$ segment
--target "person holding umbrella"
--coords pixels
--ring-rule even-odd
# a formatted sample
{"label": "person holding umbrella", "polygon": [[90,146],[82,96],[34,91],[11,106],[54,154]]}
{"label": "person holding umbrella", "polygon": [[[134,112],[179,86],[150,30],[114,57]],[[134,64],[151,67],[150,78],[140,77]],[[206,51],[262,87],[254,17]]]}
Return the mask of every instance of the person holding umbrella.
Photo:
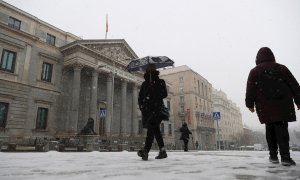
{"label": "person holding umbrella", "polygon": [[167,158],[167,155],[160,129],[160,126],[162,119],[159,115],[159,110],[160,112],[162,106],[164,106],[163,101],[168,95],[165,82],[164,80],[159,78],[159,71],[156,70],[155,64],[149,64],[146,69],[144,76],[145,81],[143,82],[139,93],[138,100],[139,107],[142,113],[142,120],[143,128],[147,128],[147,136],[145,140],[145,147],[137,152],[138,156],[142,157],[143,160],[148,160],[148,155],[153,143],[154,137],[158,144],[160,150],[158,155],[154,158],[159,159]]}
{"label": "person holding umbrella", "polygon": [[193,133],[189,130],[187,125],[185,121],[182,125],[181,129],[180,127],[180,132],[182,133],[180,139],[181,140],[183,140],[184,144],[184,151],[187,152],[188,150],[189,134],[191,134]]}

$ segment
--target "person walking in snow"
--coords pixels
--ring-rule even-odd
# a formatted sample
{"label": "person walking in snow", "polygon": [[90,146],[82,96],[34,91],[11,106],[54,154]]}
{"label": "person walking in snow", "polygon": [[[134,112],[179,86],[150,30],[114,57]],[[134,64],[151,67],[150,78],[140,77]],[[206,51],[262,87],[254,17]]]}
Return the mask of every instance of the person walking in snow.
{"label": "person walking in snow", "polygon": [[260,123],[265,124],[266,132],[266,138],[269,150],[269,160],[273,163],[279,163],[277,155],[279,150],[281,158],[281,162],[283,166],[297,165],[290,157],[289,144],[288,122],[296,121],[294,102],[300,110],[300,88],[297,81],[286,66],[276,63],[274,55],[270,48],[266,47],[259,48],[256,58],[256,66],[250,71],[247,82],[245,104],[252,113],[256,110]]}
{"label": "person walking in snow", "polygon": [[187,152],[188,150],[189,135],[193,133],[189,130],[187,125],[185,121],[182,125],[182,126],[180,129],[181,134],[180,139],[181,140],[183,140],[184,144],[184,151]]}
{"label": "person walking in snow", "polygon": [[160,110],[164,105],[162,100],[168,96],[166,85],[164,80],[159,78],[159,71],[157,71],[154,64],[149,64],[144,75],[145,82],[143,82],[139,93],[138,100],[139,107],[142,113],[142,120],[143,128],[147,128],[147,136],[145,140],[145,145],[143,149],[139,150],[137,154],[144,160],[148,160],[148,154],[152,146],[153,140],[155,138],[160,150],[158,156],[154,157],[157,159],[162,159],[167,157],[166,149],[165,149],[162,134],[161,136],[160,126],[162,119],[159,115]]}

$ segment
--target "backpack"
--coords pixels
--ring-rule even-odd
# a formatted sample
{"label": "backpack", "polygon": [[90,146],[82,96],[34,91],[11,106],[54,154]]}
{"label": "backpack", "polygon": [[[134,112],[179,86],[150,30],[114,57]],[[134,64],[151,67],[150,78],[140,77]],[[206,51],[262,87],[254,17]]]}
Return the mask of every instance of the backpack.
{"label": "backpack", "polygon": [[271,100],[275,100],[282,99],[288,94],[289,88],[286,82],[285,81],[283,76],[278,68],[274,67],[270,69],[263,69],[263,70],[259,76],[258,83],[259,89],[266,99]]}

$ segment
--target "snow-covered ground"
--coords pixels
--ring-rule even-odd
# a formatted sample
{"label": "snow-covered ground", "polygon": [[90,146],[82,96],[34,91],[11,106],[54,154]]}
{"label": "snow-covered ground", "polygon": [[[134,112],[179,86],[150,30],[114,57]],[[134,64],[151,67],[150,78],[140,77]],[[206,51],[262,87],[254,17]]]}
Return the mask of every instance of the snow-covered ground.
{"label": "snow-covered ground", "polygon": [[268,179],[272,180],[281,179],[300,179],[300,152],[291,152],[292,157],[298,165],[297,166],[285,167],[280,164],[275,165],[268,162],[268,151],[212,151],[178,152],[168,152],[168,158],[160,160],[154,159],[158,152],[151,152],[148,161],[143,161],[134,152],[56,152],[51,151],[46,153],[10,153],[0,152],[0,180],[25,180],[29,179],[44,180],[91,180],[95,179],[100,180],[104,179],[125,180],[132,180],[136,179],[143,180],[156,180],[161,179],[165,180],[169,179],[176,180],[204,179],[206,180],[217,179],[222,180],[226,179],[230,180],[235,179]]}

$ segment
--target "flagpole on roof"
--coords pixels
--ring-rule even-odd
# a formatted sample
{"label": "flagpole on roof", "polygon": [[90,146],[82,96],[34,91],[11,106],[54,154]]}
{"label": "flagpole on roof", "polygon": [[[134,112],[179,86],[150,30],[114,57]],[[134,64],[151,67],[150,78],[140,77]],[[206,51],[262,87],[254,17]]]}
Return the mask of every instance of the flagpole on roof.
{"label": "flagpole on roof", "polygon": [[108,27],[108,14],[106,14],[106,28],[105,39],[107,39]]}

